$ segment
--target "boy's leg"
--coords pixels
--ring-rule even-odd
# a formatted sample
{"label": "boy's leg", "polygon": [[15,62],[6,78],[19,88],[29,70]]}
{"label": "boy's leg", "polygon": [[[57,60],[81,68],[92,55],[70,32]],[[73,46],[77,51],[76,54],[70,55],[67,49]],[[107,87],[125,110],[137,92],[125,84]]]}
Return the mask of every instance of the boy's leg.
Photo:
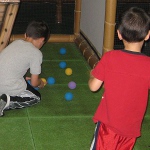
{"label": "boy's leg", "polygon": [[5,108],[8,109],[18,109],[22,108],[29,107],[38,103],[38,101],[39,103],[41,98],[38,96],[34,94],[30,91],[27,90],[25,91],[19,95],[14,97],[12,96],[10,96],[10,102],[9,107]]}
{"label": "boy's leg", "polygon": [[27,85],[27,89],[19,95],[15,96],[16,97],[10,96],[10,104],[8,109],[24,108],[27,107],[34,105],[40,102],[41,98],[41,94],[36,90],[27,82],[26,81]]}
{"label": "boy's leg", "polygon": [[96,136],[95,139],[97,140],[94,140],[94,144],[91,145],[95,145],[90,147],[93,147],[89,150],[99,150],[103,149],[108,150],[132,150],[134,146],[136,138],[131,138],[123,137],[117,134],[112,131],[106,126],[102,123],[100,125],[95,132],[96,133],[95,136]]}

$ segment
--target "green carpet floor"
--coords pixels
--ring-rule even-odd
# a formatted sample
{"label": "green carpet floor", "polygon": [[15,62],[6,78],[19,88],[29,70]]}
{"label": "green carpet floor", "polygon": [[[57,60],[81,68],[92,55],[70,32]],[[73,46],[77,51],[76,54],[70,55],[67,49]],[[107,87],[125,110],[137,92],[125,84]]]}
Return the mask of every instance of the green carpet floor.
{"label": "green carpet floor", "polygon": [[[88,82],[90,68],[80,52],[74,43],[47,43],[42,49],[43,54],[44,58],[43,59],[42,72],[41,76],[47,79],[50,75],[55,78],[56,82],[54,85],[48,85],[43,89],[39,90],[42,95],[42,99],[40,103],[32,107],[18,110],[5,111],[5,116],[0,118],[1,119],[0,128],[0,150],[89,150],[90,145],[95,126],[92,120],[92,117],[99,103],[99,100],[102,94],[103,89],[95,93],[90,92],[87,82]],[[149,107],[144,120],[142,131],[142,136],[138,139],[136,144],[134,150],[146,150],[150,149],[150,109]],[[72,68],[73,73],[70,77],[65,74],[65,69],[61,69],[58,64],[62,61],[66,61],[68,67]],[[64,97],[66,92],[72,92],[74,97],[71,101],[66,101]],[[68,83],[71,81],[75,81],[77,85],[76,89],[72,90],[68,88]],[[59,49],[63,47],[67,49],[67,53],[64,55],[59,54]]]}

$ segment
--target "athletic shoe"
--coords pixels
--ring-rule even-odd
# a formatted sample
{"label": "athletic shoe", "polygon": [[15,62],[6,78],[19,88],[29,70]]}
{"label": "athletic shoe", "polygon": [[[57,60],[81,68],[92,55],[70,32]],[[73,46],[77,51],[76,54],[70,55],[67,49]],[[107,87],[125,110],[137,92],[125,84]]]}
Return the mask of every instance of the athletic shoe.
{"label": "athletic shoe", "polygon": [[0,97],[0,117],[3,116],[3,112],[5,108],[9,106],[10,100],[10,96],[6,95],[7,94],[2,94]]}

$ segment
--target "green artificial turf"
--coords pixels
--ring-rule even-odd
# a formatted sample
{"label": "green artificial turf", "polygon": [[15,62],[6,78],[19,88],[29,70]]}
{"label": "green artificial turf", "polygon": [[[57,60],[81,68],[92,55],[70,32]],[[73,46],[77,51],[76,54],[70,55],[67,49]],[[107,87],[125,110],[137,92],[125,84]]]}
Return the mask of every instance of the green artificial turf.
{"label": "green artificial turf", "polygon": [[150,150],[150,102],[149,102],[145,116],[143,122],[141,132],[141,137],[138,138],[135,145],[134,150]]}
{"label": "green artificial turf", "polygon": [[[88,64],[83,57],[80,51],[74,43],[48,43],[42,48],[43,56],[43,60],[41,77],[46,79],[51,76],[55,78],[55,85],[46,85],[44,89],[39,90],[42,96],[42,99],[40,103],[32,107],[18,110],[5,111],[5,116],[0,118],[1,119],[0,128],[0,150],[65,150],[89,150],[91,141],[93,134],[95,126],[92,120],[94,114],[99,103],[99,100],[103,93],[103,89],[101,89],[97,92],[93,93],[89,90],[88,85],[89,74],[90,68]],[[146,150],[150,149],[149,131],[150,129],[150,110],[149,106],[144,119],[142,130],[142,136],[138,139],[136,144],[134,150]],[[68,67],[72,69],[73,73],[70,77],[65,74],[65,69],[60,68],[58,64],[62,61],[66,61]],[[66,101],[64,96],[66,92],[73,92],[73,99],[70,101]],[[71,81],[76,81],[76,89],[72,90],[68,88],[68,83]],[[63,46],[67,51],[65,55],[61,55],[59,51]]]}

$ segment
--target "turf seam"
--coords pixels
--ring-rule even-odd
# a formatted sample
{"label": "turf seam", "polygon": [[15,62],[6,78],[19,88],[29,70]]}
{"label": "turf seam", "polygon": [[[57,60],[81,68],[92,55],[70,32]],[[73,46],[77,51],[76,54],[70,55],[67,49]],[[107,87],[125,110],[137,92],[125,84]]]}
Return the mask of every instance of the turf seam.
{"label": "turf seam", "polygon": [[31,126],[29,114],[28,109],[27,110],[27,117],[30,131],[32,141],[34,148],[34,150],[36,150],[36,146],[34,140],[33,132]]}
{"label": "turf seam", "polygon": [[20,117],[12,117],[14,118],[10,117],[4,118],[6,119],[10,119],[8,120],[13,119],[11,120],[18,119],[28,119],[29,125],[31,128],[30,123],[30,119],[33,118],[91,118],[92,120],[93,115],[89,116],[43,116],[45,117],[41,116],[30,116],[28,113],[28,116]]}
{"label": "turf seam", "polygon": [[56,118],[54,119],[59,118],[59,119],[66,118],[72,118],[70,119],[77,118],[91,118],[91,121],[93,116],[93,115],[89,116],[45,116],[44,117],[42,116],[33,117],[33,116],[28,117],[33,119],[34,118]]}

